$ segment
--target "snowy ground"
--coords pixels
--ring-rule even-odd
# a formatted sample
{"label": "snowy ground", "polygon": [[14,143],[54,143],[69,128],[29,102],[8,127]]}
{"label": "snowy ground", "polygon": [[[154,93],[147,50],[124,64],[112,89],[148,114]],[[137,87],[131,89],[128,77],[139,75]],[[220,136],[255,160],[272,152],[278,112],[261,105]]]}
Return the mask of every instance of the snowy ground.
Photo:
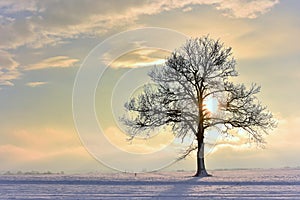
{"label": "snowy ground", "polygon": [[245,170],[211,171],[214,177],[199,178],[191,177],[192,172],[161,172],[146,174],[138,174],[135,178],[134,174],[123,173],[109,174],[69,175],[0,175],[0,199],[66,199],[70,200],[81,199],[300,199],[300,169],[273,169],[271,170]]}

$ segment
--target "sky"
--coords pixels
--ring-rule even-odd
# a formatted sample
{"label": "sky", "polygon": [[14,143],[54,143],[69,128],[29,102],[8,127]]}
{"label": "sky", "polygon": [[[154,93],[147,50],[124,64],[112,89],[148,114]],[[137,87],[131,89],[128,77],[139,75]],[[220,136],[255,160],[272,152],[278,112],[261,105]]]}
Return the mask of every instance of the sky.
{"label": "sky", "polygon": [[[28,1],[2,0],[0,4],[0,157],[1,163],[0,172],[11,171],[63,171],[71,173],[91,172],[95,171],[106,172],[112,169],[129,170],[149,170],[167,166],[166,170],[195,170],[195,160],[193,155],[179,162],[172,164],[180,145],[167,129],[153,134],[150,140],[139,139],[128,143],[118,116],[126,99],[138,91],[141,85],[149,81],[147,72],[153,64],[161,64],[171,51],[183,44],[184,38],[208,36],[221,40],[227,46],[232,47],[239,74],[235,81],[250,85],[253,81],[263,87],[258,98],[274,115],[278,122],[278,127],[265,137],[267,143],[264,149],[258,147],[254,144],[248,144],[246,138],[214,138],[216,145],[209,149],[206,159],[207,169],[299,167],[300,115],[299,94],[300,82],[300,18],[299,14],[300,2],[296,0],[189,0],[185,1],[169,0],[138,1],[130,0],[97,1],[87,0]],[[87,105],[94,109],[94,115],[86,116],[84,107],[79,111],[76,103]],[[101,131],[88,130],[93,126],[91,121],[97,121]],[[92,58],[94,74],[87,66]],[[79,87],[83,93],[76,93]],[[95,79],[94,85],[88,85]],[[89,72],[81,77],[84,71]]]}

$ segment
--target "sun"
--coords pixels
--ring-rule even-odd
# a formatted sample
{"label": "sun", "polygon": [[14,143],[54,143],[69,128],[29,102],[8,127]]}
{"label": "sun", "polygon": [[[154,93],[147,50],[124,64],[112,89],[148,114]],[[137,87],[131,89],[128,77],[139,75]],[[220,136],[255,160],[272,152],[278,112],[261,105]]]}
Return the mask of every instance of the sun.
{"label": "sun", "polygon": [[218,110],[218,100],[215,98],[212,97],[208,98],[205,102],[205,103],[204,107],[211,113],[216,113]]}

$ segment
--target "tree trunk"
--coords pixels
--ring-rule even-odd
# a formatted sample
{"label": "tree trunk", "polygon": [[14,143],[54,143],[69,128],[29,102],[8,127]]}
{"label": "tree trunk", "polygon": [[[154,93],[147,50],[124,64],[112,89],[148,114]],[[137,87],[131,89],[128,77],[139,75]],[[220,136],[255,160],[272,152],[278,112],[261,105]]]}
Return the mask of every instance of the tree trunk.
{"label": "tree trunk", "polygon": [[204,155],[204,146],[203,139],[201,140],[202,139],[198,140],[198,144],[197,157],[197,170],[195,176],[199,177],[202,176],[210,176],[207,172],[205,168]]}

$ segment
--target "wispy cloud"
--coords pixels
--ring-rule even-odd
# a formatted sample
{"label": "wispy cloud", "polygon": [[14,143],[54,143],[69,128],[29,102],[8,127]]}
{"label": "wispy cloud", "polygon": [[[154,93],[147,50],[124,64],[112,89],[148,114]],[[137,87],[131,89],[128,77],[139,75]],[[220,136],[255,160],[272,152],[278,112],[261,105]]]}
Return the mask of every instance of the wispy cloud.
{"label": "wispy cloud", "polygon": [[279,3],[279,0],[252,0],[248,1],[242,0],[225,0],[223,1],[219,1],[216,8],[219,10],[224,11],[224,15],[227,16],[237,18],[249,18],[251,19],[256,18],[260,15],[267,13],[275,5]]}
{"label": "wispy cloud", "polygon": [[14,60],[14,56],[8,52],[3,50],[0,50],[0,86],[11,86],[15,84],[11,81],[20,77],[20,72],[18,71],[18,67],[19,63]]}
{"label": "wispy cloud", "polygon": [[79,60],[74,58],[70,58],[66,56],[55,56],[57,57],[52,57],[42,60],[41,62],[29,65],[24,69],[27,70],[35,70],[47,68],[65,68],[74,66],[75,63],[79,61]]}
{"label": "wispy cloud", "polygon": [[[110,67],[115,68],[134,68],[150,66],[165,64],[165,58],[171,53],[164,50],[158,49],[152,49],[146,48],[144,49],[139,49],[125,54],[115,60],[111,63],[106,63],[111,65],[110,66]],[[106,54],[105,53],[106,60],[111,60],[110,55]]]}
{"label": "wispy cloud", "polygon": [[[278,0],[254,0],[250,1],[240,0],[201,0],[173,1],[169,0],[161,1],[157,0],[151,1],[89,1],[25,1],[23,2],[11,0],[0,4],[0,8],[3,12],[0,21],[0,33],[1,37],[0,42],[0,47],[10,48],[14,48],[25,45],[37,48],[47,45],[54,45],[63,42],[64,39],[77,37],[79,35],[96,35],[104,33],[115,27],[133,24],[142,16],[147,15],[154,15],[166,11],[170,11],[176,9],[182,9],[182,11],[189,11],[196,5],[209,5],[221,11],[224,15],[237,18],[255,18],[269,11],[275,5],[280,1]],[[26,13],[27,17],[13,17],[12,13]]]}
{"label": "wispy cloud", "polygon": [[30,87],[35,87],[47,84],[47,82],[43,82],[37,81],[39,82],[28,82],[26,85]]}

